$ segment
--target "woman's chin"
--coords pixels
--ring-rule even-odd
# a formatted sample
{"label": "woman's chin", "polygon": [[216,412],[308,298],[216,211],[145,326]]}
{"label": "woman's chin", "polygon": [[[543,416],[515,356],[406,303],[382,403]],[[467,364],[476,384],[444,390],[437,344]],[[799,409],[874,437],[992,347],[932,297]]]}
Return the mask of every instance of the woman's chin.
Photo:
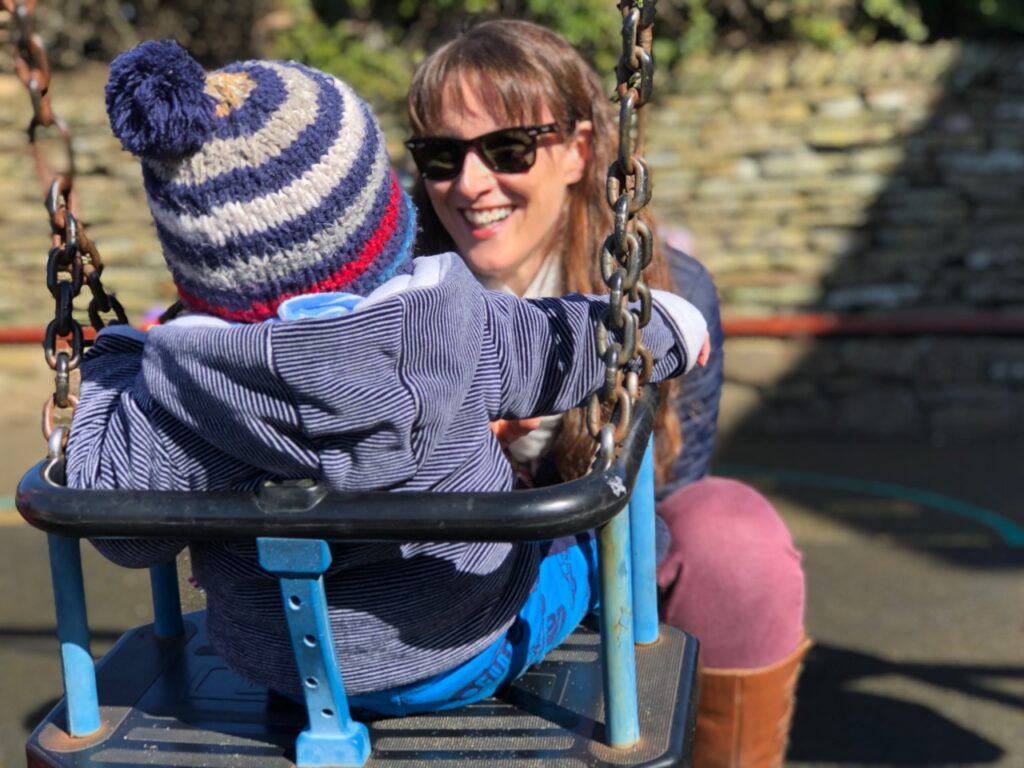
{"label": "woman's chin", "polygon": [[471,240],[460,248],[460,253],[473,272],[479,275],[496,277],[509,271],[514,266],[516,259],[511,255],[508,246],[495,236]]}
{"label": "woman's chin", "polygon": [[488,278],[499,279],[508,272],[510,266],[507,261],[496,257],[490,254],[481,254],[471,252],[476,249],[472,249],[462,254],[463,258],[473,273],[479,277]]}
{"label": "woman's chin", "polygon": [[518,295],[522,294],[534,278],[543,260],[534,258],[529,254],[511,253],[506,249],[499,253],[464,252],[462,256],[468,267],[485,286],[494,289],[508,288]]}

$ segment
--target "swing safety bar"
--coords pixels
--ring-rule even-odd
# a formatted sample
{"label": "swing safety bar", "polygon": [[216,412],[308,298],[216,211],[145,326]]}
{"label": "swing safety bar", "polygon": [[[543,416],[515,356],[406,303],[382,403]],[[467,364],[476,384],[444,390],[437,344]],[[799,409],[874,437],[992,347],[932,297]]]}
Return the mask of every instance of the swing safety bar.
{"label": "swing safety bar", "polygon": [[135,536],[205,540],[265,537],[310,538],[335,540],[468,541],[540,541],[601,527],[626,505],[635,482],[651,431],[658,398],[656,386],[647,386],[634,407],[633,419],[638,422],[625,436],[618,457],[605,469],[596,468],[583,478],[553,486],[500,493],[337,492],[312,482],[268,483],[255,492],[140,491],[130,490],[74,490],[64,487],[62,462],[40,462],[24,476],[17,490],[17,507],[27,522],[43,531],[81,538]]}

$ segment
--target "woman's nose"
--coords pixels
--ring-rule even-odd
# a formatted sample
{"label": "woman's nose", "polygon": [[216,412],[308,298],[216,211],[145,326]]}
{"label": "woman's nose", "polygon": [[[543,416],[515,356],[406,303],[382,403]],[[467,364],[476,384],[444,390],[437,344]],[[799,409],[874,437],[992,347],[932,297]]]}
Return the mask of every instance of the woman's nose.
{"label": "woman's nose", "polygon": [[494,182],[494,174],[485,164],[475,149],[470,149],[465,156],[463,166],[456,182],[459,189],[464,195],[473,197],[490,188]]}

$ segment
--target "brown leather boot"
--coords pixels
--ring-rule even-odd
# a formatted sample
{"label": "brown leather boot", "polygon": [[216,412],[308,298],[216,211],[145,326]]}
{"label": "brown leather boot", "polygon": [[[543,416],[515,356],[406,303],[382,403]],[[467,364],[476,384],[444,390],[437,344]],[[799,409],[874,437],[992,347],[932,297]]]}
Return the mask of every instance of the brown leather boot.
{"label": "brown leather boot", "polygon": [[801,662],[812,642],[805,637],[791,655],[773,665],[754,669],[703,669],[700,680],[701,687],[693,757],[693,768],[779,768],[783,765],[793,713],[795,687],[801,668]]}

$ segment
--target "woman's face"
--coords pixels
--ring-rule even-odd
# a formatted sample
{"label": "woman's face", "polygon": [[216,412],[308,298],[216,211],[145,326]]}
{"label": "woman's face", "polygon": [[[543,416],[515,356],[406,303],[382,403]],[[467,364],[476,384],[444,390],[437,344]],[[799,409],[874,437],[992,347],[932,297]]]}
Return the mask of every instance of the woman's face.
{"label": "woman's face", "polygon": [[[468,151],[460,174],[451,180],[425,182],[426,191],[441,222],[452,237],[460,254],[472,271],[487,284],[504,283],[519,296],[525,291],[548,255],[560,240],[558,231],[564,226],[570,185],[580,180],[584,171],[590,124],[585,122],[568,138],[555,133],[537,137],[536,161],[528,171],[521,173],[498,173],[489,169],[474,149]],[[515,125],[504,118],[489,111],[464,81],[461,86],[464,109],[456,111],[445,106],[443,120],[436,135],[468,139]],[[546,106],[540,115],[539,124],[554,122]]]}

